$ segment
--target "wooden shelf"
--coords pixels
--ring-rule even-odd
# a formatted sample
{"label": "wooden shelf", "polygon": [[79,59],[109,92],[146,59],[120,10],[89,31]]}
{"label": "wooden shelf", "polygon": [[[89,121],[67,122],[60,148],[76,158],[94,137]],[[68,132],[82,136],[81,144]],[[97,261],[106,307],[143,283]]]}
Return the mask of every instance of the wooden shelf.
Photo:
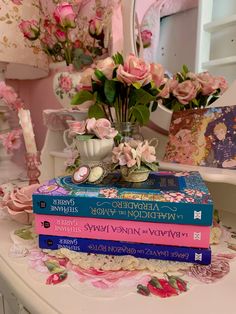
{"label": "wooden shelf", "polygon": [[235,25],[236,27],[236,14],[230,16],[228,16],[222,19],[218,20],[208,23],[206,23],[203,27],[204,30],[211,33],[211,32],[215,32],[220,31],[225,28]]}
{"label": "wooden shelf", "polygon": [[228,57],[217,59],[212,60],[205,62],[202,63],[202,68],[208,68],[212,67],[223,66],[227,65],[236,64],[236,56],[231,56],[229,57]]}

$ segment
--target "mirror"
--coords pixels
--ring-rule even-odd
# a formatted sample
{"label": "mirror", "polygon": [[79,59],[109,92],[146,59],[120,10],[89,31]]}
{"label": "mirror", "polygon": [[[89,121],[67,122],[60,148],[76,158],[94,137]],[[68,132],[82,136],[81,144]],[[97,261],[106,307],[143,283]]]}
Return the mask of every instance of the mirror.
{"label": "mirror", "polygon": [[[207,70],[213,75],[224,76],[230,84],[235,80],[236,60],[236,0],[177,0],[124,0],[122,4],[124,8],[123,16],[124,20],[124,27],[125,45],[124,50],[125,54],[132,52],[138,56],[138,50],[136,45],[137,37],[140,42],[137,30],[137,25],[139,25],[139,32],[147,30],[151,33],[151,45],[143,49],[139,47],[139,56],[144,58],[147,62],[154,62],[161,63],[168,72],[175,73],[181,70],[183,64],[186,64],[190,70],[197,73]],[[163,130],[168,131],[170,119],[167,121],[169,115],[164,108],[161,113],[155,111],[151,117],[151,121]]]}
{"label": "mirror", "polygon": [[146,61],[151,62],[161,63],[168,72],[175,73],[181,69],[183,64],[186,64],[190,70],[194,71],[195,67],[196,40],[197,36],[198,0],[170,0],[155,1],[151,0],[147,1],[137,0],[135,2],[136,26],[138,23],[144,48],[140,52],[140,56],[143,56]]}

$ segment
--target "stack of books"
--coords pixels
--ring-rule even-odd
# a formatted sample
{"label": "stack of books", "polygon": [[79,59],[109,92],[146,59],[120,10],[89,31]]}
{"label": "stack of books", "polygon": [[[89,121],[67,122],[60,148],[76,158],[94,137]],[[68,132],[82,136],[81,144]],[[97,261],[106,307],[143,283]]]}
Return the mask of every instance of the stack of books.
{"label": "stack of books", "polygon": [[166,172],[150,173],[148,180],[142,183],[130,183],[122,181],[120,174],[111,174],[104,179],[102,184],[96,185],[84,183],[78,185],[74,184],[69,176],[56,178],[40,186],[33,196],[33,207],[35,215],[35,225],[36,231],[39,235],[39,247],[43,249],[54,249],[67,248],[74,251],[98,254],[125,255],[131,255],[135,257],[187,262],[209,265],[211,261],[210,238],[210,231],[213,215],[213,203],[207,188],[198,172],[180,173]]}

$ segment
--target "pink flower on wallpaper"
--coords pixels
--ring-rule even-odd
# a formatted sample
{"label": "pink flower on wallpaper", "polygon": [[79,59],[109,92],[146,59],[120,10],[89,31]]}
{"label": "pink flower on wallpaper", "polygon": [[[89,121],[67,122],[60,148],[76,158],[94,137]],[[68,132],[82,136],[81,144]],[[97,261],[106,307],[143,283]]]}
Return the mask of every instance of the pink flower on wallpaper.
{"label": "pink flower on wallpaper", "polygon": [[7,133],[1,134],[0,137],[0,142],[1,140],[4,147],[7,152],[7,153],[11,153],[14,150],[18,150],[21,145],[22,139],[21,141],[22,130],[18,129],[19,130],[13,130]]}
{"label": "pink flower on wallpaper", "polygon": [[72,80],[69,76],[65,75],[66,76],[62,75],[61,75],[59,79],[59,85],[61,89],[65,92],[69,92],[72,88],[73,84],[72,85]]}

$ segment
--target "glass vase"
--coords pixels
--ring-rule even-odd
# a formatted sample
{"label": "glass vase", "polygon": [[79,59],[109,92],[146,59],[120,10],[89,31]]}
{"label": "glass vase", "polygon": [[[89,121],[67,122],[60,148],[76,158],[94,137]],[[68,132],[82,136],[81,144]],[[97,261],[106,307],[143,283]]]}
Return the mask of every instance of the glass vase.
{"label": "glass vase", "polygon": [[126,122],[118,122],[113,124],[113,127],[119,132],[119,136],[117,140],[116,139],[116,144],[122,143],[123,142],[127,142],[133,139],[135,140],[139,140],[143,141],[143,137],[140,130],[140,126],[138,123]]}

